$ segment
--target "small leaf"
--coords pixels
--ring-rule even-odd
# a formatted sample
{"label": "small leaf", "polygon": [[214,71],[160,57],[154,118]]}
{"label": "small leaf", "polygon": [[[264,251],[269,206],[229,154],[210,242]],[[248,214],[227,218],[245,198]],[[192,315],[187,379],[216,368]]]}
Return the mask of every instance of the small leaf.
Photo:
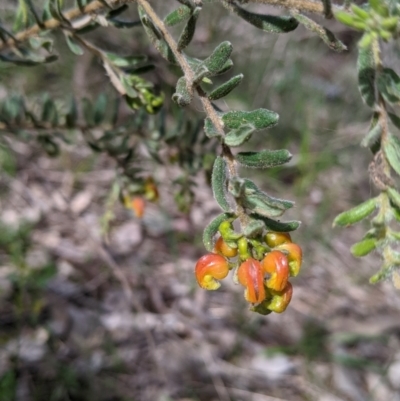
{"label": "small leaf", "polygon": [[272,197],[263,192],[250,180],[244,178],[244,194],[240,196],[240,200],[245,208],[249,209],[252,212],[259,214],[266,217],[277,217],[281,215],[288,209],[294,206],[293,202],[285,200]]}
{"label": "small leaf", "polygon": [[73,53],[76,55],[83,55],[84,51],[83,50],[76,41],[70,34],[66,33],[65,32],[65,36],[66,42],[68,46],[72,53]]}
{"label": "small leaf", "polygon": [[199,74],[203,76],[212,76],[218,74],[228,61],[233,49],[231,42],[225,41],[216,47],[210,56],[203,61],[197,68],[194,75],[198,76]]}
{"label": "small leaf", "polygon": [[328,45],[328,47],[335,51],[340,52],[348,49],[339,39],[338,40],[330,30],[322,26],[306,16],[296,11],[291,11],[292,15],[302,24],[309,30],[319,35],[322,40]]}
{"label": "small leaf", "polygon": [[383,131],[383,128],[379,120],[374,122],[373,121],[373,126],[371,126],[370,130],[364,138],[361,143],[361,146],[370,148],[374,146],[375,144],[379,142]]}
{"label": "small leaf", "polygon": [[228,201],[226,196],[227,178],[227,168],[225,159],[219,156],[218,156],[214,163],[211,180],[212,188],[214,197],[217,201],[219,205],[223,210],[227,212],[231,211],[231,207]]}
{"label": "small leaf", "polygon": [[300,221],[277,221],[264,216],[262,216],[256,213],[252,213],[250,216],[252,217],[263,221],[267,229],[271,231],[278,232],[287,232],[294,231],[298,229],[301,223]]}
{"label": "small leaf", "polygon": [[196,7],[193,11],[181,34],[181,36],[179,37],[177,45],[178,51],[181,51],[189,45],[193,38],[195,31],[196,27],[196,23],[201,10],[201,7]]}
{"label": "small leaf", "polygon": [[95,104],[94,107],[94,114],[93,118],[94,120],[94,124],[97,125],[104,121],[104,119],[107,109],[107,98],[105,94],[101,93],[97,99]]}
{"label": "small leaf", "polygon": [[204,131],[206,135],[208,138],[221,137],[220,133],[217,130],[212,122],[210,118],[207,117],[205,120],[204,129]]}
{"label": "small leaf", "polygon": [[348,226],[356,223],[362,220],[368,216],[375,211],[377,204],[377,198],[372,198],[351,209],[340,214],[334,219],[333,226]]}
{"label": "small leaf", "polygon": [[227,146],[231,147],[235,147],[240,146],[244,143],[249,140],[251,136],[256,130],[254,126],[250,124],[244,124],[238,128],[230,131],[224,138],[224,142]]}
{"label": "small leaf", "polygon": [[262,234],[265,228],[264,222],[262,220],[258,219],[253,219],[251,218],[244,228],[243,231],[244,236],[248,238],[254,238]]}
{"label": "small leaf", "polygon": [[376,101],[375,94],[375,90],[376,68],[372,49],[370,46],[365,48],[359,48],[359,54],[357,63],[358,73],[358,79],[359,89],[362,97],[364,101],[368,106],[373,107]]}
{"label": "small leaf", "polygon": [[397,206],[397,208],[400,208],[400,196],[399,192],[396,189],[389,187],[386,190],[388,194],[390,199],[395,206]]}
{"label": "small leaf", "polygon": [[387,139],[388,140],[383,143],[383,149],[386,156],[391,166],[396,172],[396,173],[400,175],[400,140],[396,137],[392,135],[389,134]]}
{"label": "small leaf", "polygon": [[219,215],[210,222],[204,230],[203,235],[203,243],[205,247],[209,252],[213,252],[214,250],[214,243],[213,239],[216,234],[217,234],[220,224],[224,221],[231,219],[233,215],[228,213],[224,213]]}
{"label": "small leaf", "polygon": [[67,128],[71,128],[75,127],[77,120],[78,116],[78,112],[76,102],[74,98],[72,97],[70,101],[68,111],[65,117],[66,122],[65,123],[67,127]]}
{"label": "small leaf", "polygon": [[388,114],[393,124],[399,129],[400,129],[400,117],[392,113],[388,112]]}
{"label": "small leaf", "polygon": [[253,125],[256,130],[259,130],[273,127],[277,124],[279,119],[279,115],[272,111],[265,109],[258,109],[250,112],[244,111],[230,111],[223,114],[222,119],[224,124],[226,128],[231,129],[236,129],[240,127],[245,124],[249,124]]}
{"label": "small leaf", "polygon": [[240,84],[243,78],[243,74],[239,74],[239,75],[233,77],[229,80],[217,88],[212,91],[208,96],[209,100],[213,101],[221,98],[227,95],[235,88]]}
{"label": "small leaf", "polygon": [[228,3],[227,8],[231,9],[234,13],[249,23],[258,28],[266,32],[271,33],[284,33],[292,31],[297,28],[298,24],[297,20],[292,17],[283,16],[265,15],[254,13],[246,10],[234,4]]}
{"label": "small leaf", "polygon": [[56,126],[58,123],[58,114],[57,109],[53,100],[46,96],[43,105],[41,120],[43,122],[49,122],[52,126]]}
{"label": "small leaf", "polygon": [[376,248],[377,243],[377,239],[373,238],[367,238],[353,245],[350,250],[353,255],[357,257],[361,257],[366,255],[368,254]]}
{"label": "small leaf", "polygon": [[391,103],[397,103],[400,99],[400,78],[395,71],[389,68],[384,68],[382,72],[378,78],[378,87],[385,99],[386,100]]}
{"label": "small leaf", "polygon": [[165,25],[169,26],[173,26],[178,24],[186,20],[190,17],[191,13],[191,8],[188,7],[184,5],[173,11],[165,17],[164,21]]}
{"label": "small leaf", "polygon": [[282,149],[284,150],[265,150],[258,152],[241,152],[236,155],[236,159],[242,166],[250,168],[266,168],[278,166],[286,163],[292,159],[292,154],[288,150]]}
{"label": "small leaf", "polygon": [[176,87],[176,92],[173,94],[172,99],[175,102],[181,107],[184,107],[190,104],[193,98],[193,94],[192,91],[189,91],[187,81],[185,77],[181,77],[178,81]]}

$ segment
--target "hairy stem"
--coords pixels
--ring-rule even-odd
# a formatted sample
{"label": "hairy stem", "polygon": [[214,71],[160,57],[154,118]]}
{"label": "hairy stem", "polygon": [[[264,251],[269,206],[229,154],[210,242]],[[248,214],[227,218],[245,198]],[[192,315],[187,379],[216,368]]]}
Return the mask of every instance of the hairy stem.
{"label": "hairy stem", "polygon": [[[178,49],[176,41],[169,32],[162,20],[158,16],[147,0],[137,0],[137,2],[146,12],[157,28],[159,29],[174,55],[184,74],[189,86],[192,87],[194,76],[194,72],[184,56]],[[204,91],[197,85],[196,90],[206,114],[211,121],[221,137],[225,136],[224,128],[220,119],[211,102]],[[237,174],[236,161],[229,147],[223,144],[222,149],[222,153],[227,163],[230,177],[235,177]],[[247,216],[243,207],[237,203],[236,208],[236,212],[242,225],[246,224]]]}

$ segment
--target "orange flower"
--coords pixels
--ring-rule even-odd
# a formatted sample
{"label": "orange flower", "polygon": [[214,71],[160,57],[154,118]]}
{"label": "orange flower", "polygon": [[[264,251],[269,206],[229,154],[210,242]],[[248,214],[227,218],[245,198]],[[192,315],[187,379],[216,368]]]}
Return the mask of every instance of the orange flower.
{"label": "orange flower", "polygon": [[288,281],[289,273],[289,269],[288,260],[285,254],[279,251],[275,250],[268,253],[264,258],[261,263],[262,263],[263,271],[270,274],[270,278],[267,280],[266,284],[268,288],[277,291],[282,291],[285,287]]}
{"label": "orange flower", "polygon": [[223,279],[228,275],[229,271],[229,267],[228,263],[224,257],[220,255],[212,253],[210,253],[201,257],[198,261],[195,268],[195,273],[197,281],[200,287],[209,290],[215,290],[219,288],[221,284],[217,280]]}
{"label": "orange flower", "polygon": [[276,248],[277,250],[284,251],[287,255],[289,266],[290,275],[294,277],[298,275],[302,262],[302,251],[301,247],[297,244],[293,243],[288,243],[280,245]]}
{"label": "orange flower", "polygon": [[264,285],[264,281],[262,267],[261,263],[251,257],[244,262],[239,267],[237,275],[239,283],[246,287],[245,292],[245,298],[248,302],[255,303],[260,303],[265,299],[266,295]]}
{"label": "orange flower", "polygon": [[215,245],[215,252],[229,258],[235,257],[236,256],[238,251],[237,248],[233,248],[228,245],[223,239],[222,237],[219,237]]}
{"label": "orange flower", "polygon": [[145,202],[143,198],[141,197],[133,197],[131,201],[131,208],[134,212],[136,217],[141,218],[142,218],[144,213],[145,207]]}
{"label": "orange flower", "polygon": [[293,291],[293,287],[289,281],[284,289],[284,290],[279,292],[271,290],[272,298],[265,302],[265,307],[270,310],[277,313],[281,313],[285,311],[291,300]]}
{"label": "orange flower", "polygon": [[271,232],[273,231],[266,233],[265,240],[266,244],[270,247],[273,248],[282,244],[292,242],[290,234],[286,232]]}

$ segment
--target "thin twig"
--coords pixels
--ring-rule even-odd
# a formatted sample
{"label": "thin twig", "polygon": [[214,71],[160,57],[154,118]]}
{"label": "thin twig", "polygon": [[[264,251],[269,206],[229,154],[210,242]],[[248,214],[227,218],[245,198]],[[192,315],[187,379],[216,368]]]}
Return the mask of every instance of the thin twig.
{"label": "thin twig", "polygon": [[[14,35],[16,40],[11,38],[5,42],[0,43],[0,50],[10,47],[15,46],[18,42],[22,42],[28,39],[33,36],[37,35],[40,31],[45,30],[52,30],[58,28],[63,23],[60,20],[53,18],[48,20],[43,23],[43,28],[36,24],[29,28]],[[95,0],[84,7],[82,12],[79,7],[71,9],[63,13],[65,19],[72,21],[82,16],[90,14],[94,14],[106,8],[105,3],[98,0]],[[115,8],[122,6],[122,5],[135,2],[137,0],[108,0],[110,7]]]}

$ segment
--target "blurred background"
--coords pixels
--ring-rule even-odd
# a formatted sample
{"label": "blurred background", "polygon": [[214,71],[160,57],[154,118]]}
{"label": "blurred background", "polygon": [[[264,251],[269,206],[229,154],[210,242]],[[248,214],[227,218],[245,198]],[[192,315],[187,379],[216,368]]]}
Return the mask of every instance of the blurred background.
{"label": "blurred background", "polygon": [[[197,287],[193,273],[196,260],[205,253],[201,238],[204,225],[220,212],[209,187],[207,174],[192,175],[194,200],[189,212],[181,212],[175,203],[173,181],[178,175],[176,166],[149,163],[142,166],[158,182],[159,203],[147,204],[142,220],[118,202],[110,202],[116,167],[114,159],[83,146],[78,133],[70,144],[60,143],[60,156],[51,159],[34,140],[21,141],[2,132],[0,141],[0,401],[247,401],[298,400],[400,401],[400,295],[390,282],[371,286],[367,279],[381,267],[378,254],[355,260],[348,247],[361,238],[366,226],[332,229],[333,217],[376,192],[368,177],[369,151],[358,146],[369,125],[370,113],[361,100],[357,86],[356,59],[358,34],[330,20],[328,26],[349,47],[347,52],[333,53],[321,40],[301,27],[289,34],[267,35],[224,10],[217,2],[207,2],[201,14],[195,38],[186,53],[199,58],[206,57],[222,40],[230,40],[234,46],[232,75],[244,73],[243,84],[218,105],[222,108],[253,110],[262,106],[280,113],[279,125],[252,138],[245,150],[287,148],[295,157],[284,167],[260,171],[243,169],[242,175],[254,179],[261,188],[278,197],[294,200],[297,204],[284,218],[302,220],[302,226],[291,237],[303,247],[304,260],[301,274],[293,280],[294,296],[284,315],[260,316],[249,311],[241,288],[227,278],[218,292],[207,292]],[[98,60],[88,53],[74,57],[55,31],[56,49],[60,56],[58,62],[32,68],[0,64],[0,101],[14,94],[23,94],[33,104],[47,92],[63,104],[70,96],[94,98],[103,91],[116,97]],[[167,127],[172,126],[177,112],[169,100],[179,74],[158,56],[139,27],[127,30],[98,29],[86,37],[103,49],[126,54],[145,54],[158,67],[144,77],[166,93]],[[195,125],[204,115],[196,101],[185,115]],[[0,14],[10,21],[16,7],[15,2],[1,1]],[[385,50],[386,64],[396,69],[399,51],[391,47]],[[172,1],[153,2],[161,16],[178,5]],[[129,119],[135,113],[122,106],[120,119]],[[251,9],[277,14],[279,10],[255,5]],[[134,5],[126,16],[138,19]],[[103,224],[111,212],[106,235]]]}

